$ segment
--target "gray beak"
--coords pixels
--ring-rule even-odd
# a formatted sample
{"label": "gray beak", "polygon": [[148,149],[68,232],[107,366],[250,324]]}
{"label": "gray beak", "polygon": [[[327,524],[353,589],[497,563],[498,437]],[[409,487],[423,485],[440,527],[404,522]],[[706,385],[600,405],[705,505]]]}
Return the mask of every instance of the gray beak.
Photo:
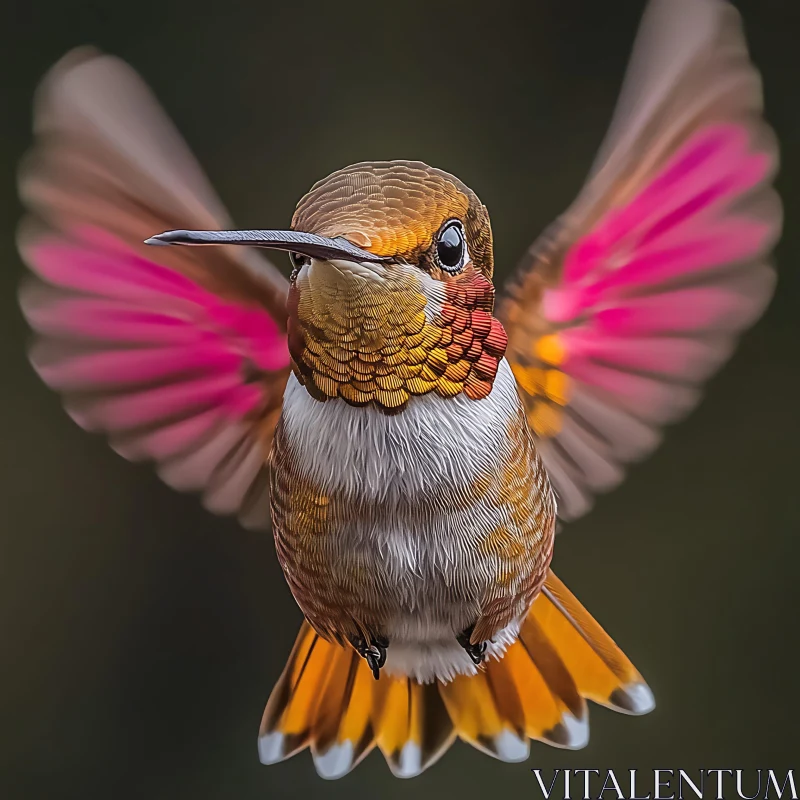
{"label": "gray beak", "polygon": [[324,260],[340,259],[357,262],[369,262],[373,263],[390,261],[391,257],[375,255],[354,245],[342,237],[328,238],[308,233],[286,230],[195,231],[177,230],[162,233],[145,240],[145,244],[152,245],[235,245],[282,250]]}

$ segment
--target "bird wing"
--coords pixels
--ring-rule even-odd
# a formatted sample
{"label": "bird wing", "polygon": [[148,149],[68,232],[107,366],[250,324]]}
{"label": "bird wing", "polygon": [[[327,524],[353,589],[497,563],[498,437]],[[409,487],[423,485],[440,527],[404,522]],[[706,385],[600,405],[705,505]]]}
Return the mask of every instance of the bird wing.
{"label": "bird wing", "polygon": [[659,443],[661,426],[684,417],[698,402],[702,385],[730,356],[738,336],[762,314],[772,295],[776,276],[768,260],[781,229],[781,205],[772,185],[778,159],[775,137],[763,120],[760,78],[749,59],[738,13],[727,0],[651,0],[645,12],[612,124],[587,181],[573,205],[532,245],[503,294],[497,312],[509,335],[508,358],[518,380],[532,429],[558,496],[560,516],[568,521],[588,511],[594,494],[612,488],[623,479],[625,465],[650,453]]}
{"label": "bird wing", "polygon": [[203,491],[205,506],[218,513],[238,513],[245,526],[264,527],[269,521],[267,457],[288,373],[289,358],[285,330],[286,279],[258,253],[234,248],[148,248],[142,240],[168,228],[231,228],[226,213],[184,143],[140,78],[123,61],[83,48],[68,55],[51,70],[40,87],[35,104],[35,146],[23,164],[19,183],[22,200],[30,213],[21,225],[18,248],[33,274],[26,277],[21,290],[22,310],[36,335],[29,357],[46,384],[63,394],[67,411],[82,428],[107,434],[114,449],[129,460],[155,460],[161,477],[175,489]]}

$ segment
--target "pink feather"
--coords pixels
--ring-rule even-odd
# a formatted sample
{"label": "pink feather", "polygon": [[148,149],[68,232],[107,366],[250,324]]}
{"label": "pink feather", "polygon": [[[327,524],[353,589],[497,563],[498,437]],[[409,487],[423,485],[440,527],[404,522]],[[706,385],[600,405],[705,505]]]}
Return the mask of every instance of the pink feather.
{"label": "pink feather", "polygon": [[146,428],[120,447],[136,457],[166,458],[198,441],[222,420],[241,421],[262,406],[262,384],[252,378],[260,372],[285,369],[290,362],[285,334],[265,309],[226,301],[183,275],[140,256],[103,231],[83,227],[69,240],[46,234],[25,249],[29,265],[42,280],[30,282],[23,291],[23,308],[32,327],[43,337],[32,350],[32,360],[41,377],[54,388],[70,393],[67,408],[80,426],[114,435]]}
{"label": "pink feather", "polygon": [[774,224],[748,216],[731,214],[730,210],[736,199],[762,183],[772,166],[767,154],[750,151],[747,130],[736,124],[715,125],[699,131],[673,156],[660,173],[625,206],[610,211],[592,231],[574,244],[566,256],[562,284],[544,294],[544,316],[556,323],[570,323],[621,297],[655,292],[668,283],[700,283],[707,271],[749,261],[765,249],[774,233]]}

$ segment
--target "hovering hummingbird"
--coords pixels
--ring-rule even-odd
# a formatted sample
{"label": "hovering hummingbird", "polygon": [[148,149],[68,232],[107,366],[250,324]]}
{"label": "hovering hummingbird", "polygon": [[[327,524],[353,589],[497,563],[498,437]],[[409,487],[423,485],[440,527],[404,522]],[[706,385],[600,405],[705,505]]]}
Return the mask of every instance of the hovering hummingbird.
{"label": "hovering hummingbird", "polygon": [[[655,701],[640,673],[550,569],[557,516],[569,521],[589,510],[593,495],[621,483],[625,466],[655,449],[661,427],[682,417],[698,402],[701,384],[729,357],[738,335],[761,315],[772,294],[776,277],[767,259],[779,235],[782,210],[771,184],[777,167],[777,144],[763,120],[760,79],[749,61],[738,14],[726,0],[652,0],[647,8],[610,133],[577,200],[532,246],[496,306],[490,216],[474,192],[454,176],[416,161],[359,162],[318,182],[298,204],[289,230],[235,231],[196,164],[140,79],[122,62],[90,50],[74,51],[52,69],[38,94],[35,121],[37,144],[21,175],[21,195],[32,215],[21,227],[20,251],[33,272],[21,291],[22,308],[38,337],[30,357],[45,383],[64,394],[69,414],[86,430],[105,432],[121,456],[155,461],[162,479],[177,489],[202,491],[205,505],[216,513],[236,513],[247,528],[273,528],[280,565],[306,620],[265,710],[259,738],[260,760],[272,764],[310,746],[317,771],[328,779],[346,774],[377,744],[396,776],[415,776],[439,758],[456,736],[506,762],[527,758],[530,738],[573,749],[588,742],[587,699],[633,715],[649,712]],[[293,265],[289,282],[257,250],[287,250]]]}

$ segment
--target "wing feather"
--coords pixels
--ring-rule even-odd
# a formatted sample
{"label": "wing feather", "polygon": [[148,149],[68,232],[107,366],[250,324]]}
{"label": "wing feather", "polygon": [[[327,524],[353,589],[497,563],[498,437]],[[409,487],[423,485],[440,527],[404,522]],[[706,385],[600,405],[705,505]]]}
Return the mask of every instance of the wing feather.
{"label": "wing feather", "polygon": [[593,494],[611,489],[623,479],[625,465],[650,453],[660,441],[659,428],[688,414],[700,399],[702,384],[729,358],[741,333],[761,316],[773,294],[776,276],[768,260],[781,229],[781,205],[772,185],[778,162],[776,139],[762,117],[761,80],[749,59],[738,13],[727,0],[652,0],[646,9],[612,124],[586,184],[573,205],[532,246],[506,291],[497,311],[509,335],[508,358],[517,377],[534,432],[559,497],[559,515],[569,520],[590,509]]}
{"label": "wing feather", "polygon": [[47,384],[64,395],[66,410],[83,428],[107,434],[114,449],[126,458],[155,460],[162,478],[174,488],[204,492],[204,504],[217,513],[238,513],[253,528],[267,525],[267,457],[289,365],[285,333],[286,279],[258,253],[234,248],[203,249],[147,248],[142,240],[166,228],[230,228],[230,220],[189,151],[141,79],[125,63],[87,48],[71,52],[46,75],[35,100],[35,145],[20,171],[20,194],[30,213],[20,228],[19,249],[31,272],[19,294],[23,312],[37,336],[29,354],[34,367]]}

